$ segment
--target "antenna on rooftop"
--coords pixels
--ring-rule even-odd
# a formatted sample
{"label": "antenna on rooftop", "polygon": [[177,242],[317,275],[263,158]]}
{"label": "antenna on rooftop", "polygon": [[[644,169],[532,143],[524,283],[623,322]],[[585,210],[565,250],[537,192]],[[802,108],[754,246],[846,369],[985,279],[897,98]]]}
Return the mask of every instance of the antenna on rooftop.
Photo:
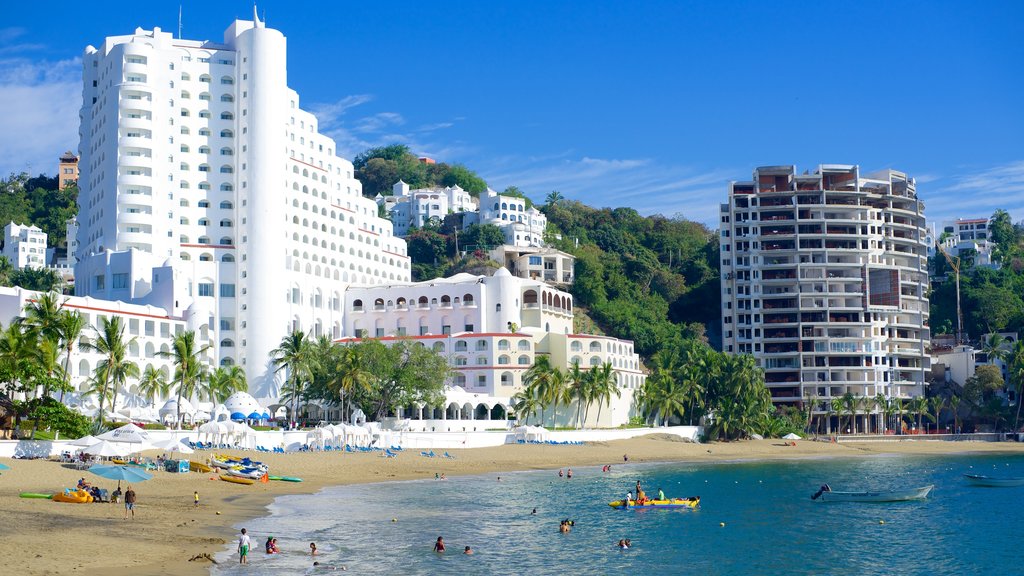
{"label": "antenna on rooftop", "polygon": [[178,40],[182,39],[182,6],[183,5],[179,4],[179,8],[178,31]]}

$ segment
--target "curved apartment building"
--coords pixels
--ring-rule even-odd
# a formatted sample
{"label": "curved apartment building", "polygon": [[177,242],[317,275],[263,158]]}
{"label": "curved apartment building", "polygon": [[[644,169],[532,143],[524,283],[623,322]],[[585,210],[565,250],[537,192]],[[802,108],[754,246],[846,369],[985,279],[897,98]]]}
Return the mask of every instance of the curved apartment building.
{"label": "curved apartment building", "polygon": [[[730,183],[729,202],[721,205],[720,241],[723,351],[752,354],[763,369],[774,403],[796,404],[813,398],[823,404],[848,392],[855,396],[905,398],[923,394],[929,367],[928,344],[927,250],[924,205],[917,197],[914,180],[899,171],[887,170],[866,175],[853,165],[820,165],[815,171],[800,174],[794,165],[755,168],[752,181]],[[862,431],[867,417],[856,425]]]}

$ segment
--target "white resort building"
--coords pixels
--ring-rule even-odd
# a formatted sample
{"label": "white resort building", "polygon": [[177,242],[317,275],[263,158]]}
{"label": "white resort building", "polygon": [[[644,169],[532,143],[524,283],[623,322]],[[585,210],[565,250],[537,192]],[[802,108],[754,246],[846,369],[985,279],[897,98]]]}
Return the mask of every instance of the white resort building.
{"label": "white resort building", "polygon": [[[595,403],[590,412],[589,426],[617,426],[627,422],[633,407],[633,396],[646,380],[632,342],[608,337],[573,333],[572,296],[540,281],[517,278],[501,267],[492,277],[459,274],[453,277],[422,282],[370,287],[351,287],[345,292],[346,333],[353,336],[346,341],[367,337],[390,341],[408,337],[447,356],[454,373],[447,407],[417,407],[403,416],[419,420],[501,419],[510,409],[512,396],[523,388],[523,377],[538,355],[548,355],[552,365],[564,370],[576,363],[585,370],[611,362],[621,394],[602,409],[599,422]],[[430,429],[453,430],[454,423],[420,423]],[[562,423],[567,424],[571,415],[564,413]]]}
{"label": "white resort building", "polygon": [[279,385],[268,365],[269,354],[292,328],[341,338],[341,294],[349,283],[368,285],[410,280],[405,241],[393,236],[391,223],[378,217],[376,204],[362,196],[351,162],[336,155],[334,141],[318,132],[316,117],[301,109],[298,94],[286,85],[286,37],[256,20],[232,22],[221,42],[182,40],[158,29],[107,38],[99,48],[88,47],[83,55],[83,101],[80,134],[77,294],[160,306],[198,332],[202,341],[213,345],[216,364],[242,364],[257,398],[276,397]]}
{"label": "white resort building", "polygon": [[811,173],[799,173],[794,166],[757,167],[750,181],[730,183],[729,202],[721,205],[721,281],[723,348],[727,352],[752,354],[764,371],[774,403],[795,404],[812,397],[825,403],[848,392],[856,396],[912,397],[923,394],[929,371],[928,284],[926,231],[923,203],[917,198],[914,181],[901,172],[887,170],[866,175],[852,165],[821,165]]}

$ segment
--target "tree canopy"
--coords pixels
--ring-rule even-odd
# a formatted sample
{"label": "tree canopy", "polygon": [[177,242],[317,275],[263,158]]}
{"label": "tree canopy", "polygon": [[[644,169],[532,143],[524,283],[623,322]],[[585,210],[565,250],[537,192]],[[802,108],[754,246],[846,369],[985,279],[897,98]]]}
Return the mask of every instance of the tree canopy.
{"label": "tree canopy", "polygon": [[421,162],[417,156],[411,153],[407,146],[400,144],[393,144],[388,146],[372,148],[356,156],[353,163],[356,171],[355,176],[363,184],[363,194],[368,196],[391,195],[393,185],[400,180],[408,184],[411,189],[453,186],[457,185],[475,196],[486,190],[487,183],[473,171],[460,164],[434,163]]}

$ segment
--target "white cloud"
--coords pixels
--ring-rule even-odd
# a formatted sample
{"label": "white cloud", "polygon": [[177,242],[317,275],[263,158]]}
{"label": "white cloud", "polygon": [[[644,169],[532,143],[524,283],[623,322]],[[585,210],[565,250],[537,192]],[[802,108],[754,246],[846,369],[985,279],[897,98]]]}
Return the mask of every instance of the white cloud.
{"label": "white cloud", "polygon": [[[54,175],[58,156],[66,150],[76,150],[78,143],[79,110],[81,106],[81,65],[78,59],[53,62],[7,59],[0,62],[0,135],[0,175],[24,171],[34,175],[41,173]],[[11,37],[10,29],[0,30],[0,37]]]}
{"label": "white cloud", "polygon": [[473,149],[460,142],[449,139],[437,141],[431,138],[432,133],[454,126],[462,118],[456,118],[451,121],[428,122],[413,128],[406,128],[407,120],[401,113],[390,111],[377,112],[360,115],[352,114],[351,110],[374,100],[373,95],[361,94],[346,97],[334,103],[310,105],[310,111],[317,116],[320,122],[320,132],[335,140],[338,155],[350,159],[370,148],[398,143],[408,146],[414,154],[431,157],[443,161],[450,161],[467,153]]}
{"label": "white cloud", "polygon": [[481,171],[493,188],[500,190],[510,185],[516,185],[537,201],[542,201],[549,191],[557,190],[568,198],[575,199],[596,207],[630,207],[645,215],[662,214],[669,216],[680,214],[689,219],[717,227],[719,204],[726,199],[728,182],[738,171],[717,169],[708,171],[680,165],[662,165],[650,159],[611,159],[588,157],[574,157],[570,154],[560,154],[549,158],[505,158],[500,161],[501,165]]}
{"label": "white cloud", "polygon": [[930,221],[938,222],[958,218],[990,216],[997,209],[1007,210],[1015,221],[1024,218],[1024,160],[1017,160],[1000,165],[969,171],[964,171],[951,177],[937,178],[924,187],[918,180],[918,194],[925,202],[927,215]]}

